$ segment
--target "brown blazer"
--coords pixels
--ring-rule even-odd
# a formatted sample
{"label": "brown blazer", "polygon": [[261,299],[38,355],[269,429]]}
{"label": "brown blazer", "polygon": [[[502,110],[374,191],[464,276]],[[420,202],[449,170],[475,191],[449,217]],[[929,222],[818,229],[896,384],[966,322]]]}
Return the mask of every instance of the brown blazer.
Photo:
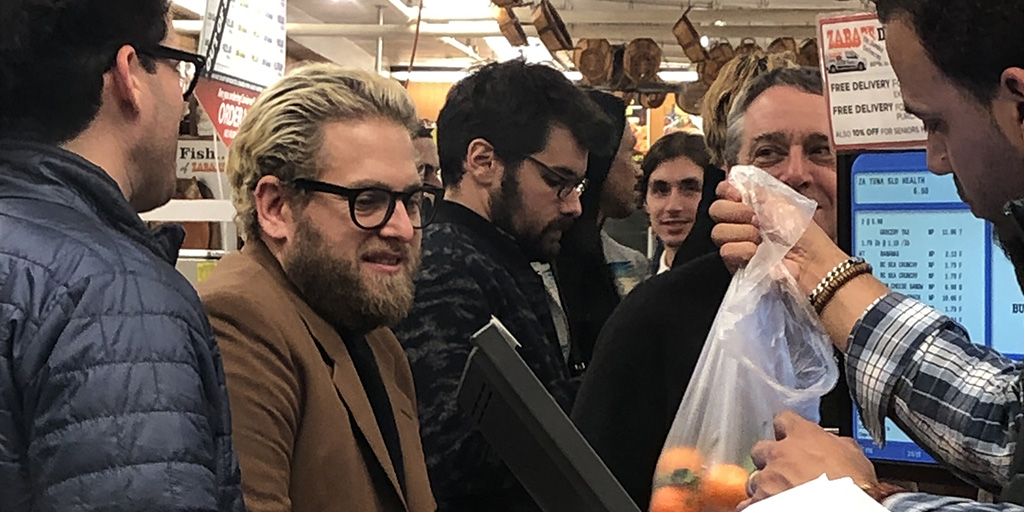
{"label": "brown blazer", "polygon": [[[222,354],[230,400],[235,448],[240,462],[245,503],[250,512],[290,511],[379,511],[430,512],[437,509],[429,485],[420,438],[413,381],[406,355],[389,328],[376,329],[367,336],[393,407],[404,460],[406,492],[401,494],[395,471],[362,384],[339,333],[309,307],[287,279],[278,261],[261,241],[251,241],[242,251],[228,255],[198,288],[208,314]],[[329,368],[316,342],[335,364]]]}

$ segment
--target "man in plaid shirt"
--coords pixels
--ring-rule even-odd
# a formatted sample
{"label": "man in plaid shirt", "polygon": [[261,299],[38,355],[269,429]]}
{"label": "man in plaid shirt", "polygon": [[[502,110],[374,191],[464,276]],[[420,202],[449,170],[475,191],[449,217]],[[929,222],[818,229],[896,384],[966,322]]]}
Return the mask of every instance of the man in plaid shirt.
{"label": "man in plaid shirt", "polygon": [[[927,306],[889,290],[861,266],[846,273],[831,272],[859,266],[813,224],[787,257],[787,264],[804,293],[825,289],[830,292],[815,304],[835,345],[845,353],[850,388],[866,427],[877,441],[884,442],[884,417],[891,418],[934,457],[972,483],[1001,495],[1000,504],[982,504],[968,500],[916,493],[878,482],[873,467],[853,440],[836,437],[791,413],[783,413],[775,421],[778,440],[758,444],[751,454],[758,469],[747,484],[754,502],[825,474],[832,478],[848,477],[892,511],[1024,511],[1024,453],[1016,454],[1022,415],[1021,365],[986,347],[972,344],[963,328]],[[953,174],[960,194],[975,215],[993,222],[1002,244],[1020,276],[1024,276],[1024,47],[1024,0],[875,0],[892,65],[899,79],[906,110],[921,118],[928,133],[927,164],[934,174]],[[743,205],[736,190],[724,182],[711,212],[718,224],[713,235],[728,266],[736,269],[750,259],[759,240],[751,209]]]}

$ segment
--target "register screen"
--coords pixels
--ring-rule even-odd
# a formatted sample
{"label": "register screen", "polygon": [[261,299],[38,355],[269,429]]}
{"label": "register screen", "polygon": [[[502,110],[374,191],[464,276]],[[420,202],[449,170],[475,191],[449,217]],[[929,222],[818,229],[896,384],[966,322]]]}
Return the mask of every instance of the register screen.
{"label": "register screen", "polygon": [[[869,153],[858,156],[851,168],[851,250],[872,264],[875,275],[893,290],[924,302],[957,321],[967,329],[973,342],[990,346],[1011,357],[1021,358],[1019,334],[1024,324],[1024,298],[1018,286],[1012,265],[995,242],[991,225],[975,217],[959,198],[951,175],[935,176],[927,170],[924,151],[895,153]],[[854,410],[854,435],[870,458],[924,463],[935,462],[887,419],[887,443],[884,449],[873,443]]]}

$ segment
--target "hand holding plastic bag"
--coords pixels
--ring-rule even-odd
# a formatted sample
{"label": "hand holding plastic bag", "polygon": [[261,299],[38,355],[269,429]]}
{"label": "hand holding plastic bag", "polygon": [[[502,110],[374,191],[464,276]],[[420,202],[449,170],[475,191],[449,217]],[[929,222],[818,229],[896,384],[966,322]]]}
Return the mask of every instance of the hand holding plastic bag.
{"label": "hand holding plastic bag", "polygon": [[801,294],[782,261],[813,219],[816,204],[756,167],[740,166],[731,169],[729,180],[742,194],[744,202],[752,207],[759,222],[762,241],[748,265],[735,274],[712,327],[663,449],[656,471],[651,506],[651,512],[685,512],[731,510],[746,497],[747,474],[754,469],[749,454],[755,442],[774,438],[772,419],[784,410],[792,410],[809,420],[817,422],[820,397],[833,388],[839,376],[830,341],[806,297]]}

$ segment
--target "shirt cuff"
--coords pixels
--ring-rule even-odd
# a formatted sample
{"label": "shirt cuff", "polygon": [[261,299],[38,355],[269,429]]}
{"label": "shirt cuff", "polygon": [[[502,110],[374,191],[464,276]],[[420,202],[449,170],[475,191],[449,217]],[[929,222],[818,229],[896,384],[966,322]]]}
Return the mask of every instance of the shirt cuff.
{"label": "shirt cuff", "polygon": [[885,440],[884,422],[897,380],[903,375],[924,342],[931,337],[944,322],[944,317],[933,309],[915,300],[891,291],[871,305],[856,324],[849,338],[846,363],[848,384],[858,407],[863,424],[878,445],[884,446]]}

